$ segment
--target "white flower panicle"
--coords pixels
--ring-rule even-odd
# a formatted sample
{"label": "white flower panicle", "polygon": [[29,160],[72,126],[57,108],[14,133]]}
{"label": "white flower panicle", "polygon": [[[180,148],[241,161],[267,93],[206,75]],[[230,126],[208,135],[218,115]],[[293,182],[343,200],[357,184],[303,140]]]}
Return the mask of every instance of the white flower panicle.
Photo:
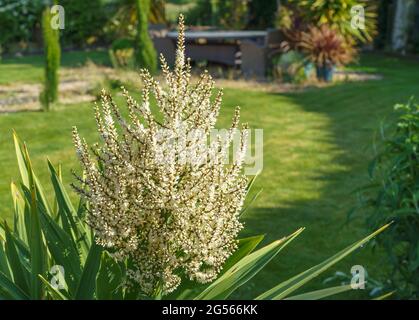
{"label": "white flower panicle", "polygon": [[[82,187],[74,186],[77,191],[89,201],[88,222],[94,231],[99,244],[109,249],[118,260],[130,259],[129,279],[138,284],[143,292],[149,295],[171,292],[179,285],[183,276],[203,284],[216,278],[226,260],[236,248],[238,232],[243,228],[238,218],[246,193],[247,179],[242,173],[243,158],[246,152],[247,130],[240,130],[240,146],[236,150],[231,164],[224,164],[234,137],[239,128],[239,109],[235,114],[232,125],[225,136],[217,135],[208,146],[203,148],[202,144],[207,142],[215,125],[222,100],[221,90],[213,99],[214,81],[206,71],[196,84],[191,84],[191,69],[189,61],[185,61],[184,30],[183,17],[180,17],[177,55],[174,71],[170,71],[165,59],[161,57],[162,70],[167,86],[162,86],[144,69],[140,74],[144,86],[141,103],[137,103],[123,87],[123,94],[126,99],[129,117],[124,118],[110,95],[102,90],[101,107],[96,106],[95,113],[98,130],[103,143],[90,153],[87,144],[80,137],[75,127],[73,131],[74,141],[84,173],[84,178],[79,178]],[[151,112],[150,95],[155,97],[157,112]],[[191,157],[198,161],[188,161]]]}

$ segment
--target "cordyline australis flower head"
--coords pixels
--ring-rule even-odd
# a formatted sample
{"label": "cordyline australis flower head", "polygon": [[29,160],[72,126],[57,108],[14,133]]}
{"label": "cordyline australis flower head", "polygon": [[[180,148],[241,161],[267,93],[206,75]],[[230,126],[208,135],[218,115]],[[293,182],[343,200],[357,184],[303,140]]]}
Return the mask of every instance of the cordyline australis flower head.
{"label": "cordyline australis flower head", "polygon": [[[75,187],[89,202],[88,222],[95,232],[99,244],[109,249],[117,259],[129,259],[131,267],[128,273],[129,279],[140,285],[142,291],[150,295],[161,293],[166,294],[174,290],[180,283],[182,275],[202,283],[208,282],[216,278],[226,260],[236,248],[236,237],[242,226],[239,220],[239,214],[245,197],[247,181],[242,172],[243,159],[246,151],[246,130],[240,130],[240,147],[235,151],[233,163],[226,165],[225,161],[239,124],[239,109],[235,114],[232,125],[223,138],[219,133],[206,148],[202,148],[202,142],[206,141],[215,125],[221,103],[221,91],[211,100],[214,82],[208,73],[204,73],[195,85],[190,84],[190,64],[185,58],[183,17],[180,17],[178,46],[174,71],[170,71],[165,60],[161,57],[162,70],[167,86],[163,87],[144,69],[140,73],[143,83],[142,102],[138,103],[123,89],[129,113],[129,120],[122,117],[118,108],[108,93],[102,91],[101,108],[96,106],[96,122],[103,144],[95,149],[92,157],[84,140],[80,138],[75,127],[73,133],[78,155],[85,173],[85,178],[79,180],[85,187]],[[150,109],[150,95],[154,95],[159,112],[153,114]],[[184,161],[191,156],[200,161]]]}

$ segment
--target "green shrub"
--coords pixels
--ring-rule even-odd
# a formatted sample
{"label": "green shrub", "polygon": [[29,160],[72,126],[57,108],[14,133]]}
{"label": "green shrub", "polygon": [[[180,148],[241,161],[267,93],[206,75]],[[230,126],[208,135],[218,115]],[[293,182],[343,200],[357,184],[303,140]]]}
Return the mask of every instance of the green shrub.
{"label": "green shrub", "polygon": [[103,29],[107,20],[107,14],[102,0],[60,0],[60,4],[65,8],[65,28],[62,32],[62,37],[65,44],[71,45],[82,46],[91,44],[97,42],[103,34]]}
{"label": "green shrub", "polygon": [[31,41],[39,27],[37,26],[43,7],[42,1],[22,0],[23,1],[13,0],[0,0],[0,45],[3,45],[4,51],[9,51],[11,45],[17,43],[26,43]]}
{"label": "green shrub", "polygon": [[210,25],[219,27],[225,29],[266,29],[274,26],[277,8],[277,0],[250,0],[246,1],[240,0],[198,0],[194,6],[187,12],[188,22],[194,25]]}
{"label": "green shrub", "polygon": [[390,287],[395,290],[398,297],[417,299],[419,295],[419,201],[419,106],[411,100],[407,105],[396,105],[395,109],[400,115],[394,129],[389,136],[385,136],[383,129],[381,139],[377,147],[377,154],[369,166],[369,171],[371,183],[365,187],[361,193],[362,207],[367,216],[367,223],[370,230],[383,223],[394,222],[387,232],[381,235],[376,240],[374,244],[384,249],[387,254],[388,262],[391,267],[391,272],[388,277]]}
{"label": "green shrub", "polygon": [[249,16],[249,19],[247,27],[253,29],[265,29],[274,27],[276,18],[278,1],[276,0],[251,0],[249,3],[249,8],[248,12]]}
{"label": "green shrub", "polygon": [[[371,42],[376,34],[377,32],[377,8],[376,1],[364,0],[310,0],[288,0],[287,3],[296,8],[298,13],[304,22],[309,25],[312,24],[319,26],[326,23],[330,28],[335,29],[346,38],[351,41],[356,40],[363,42]],[[353,16],[352,15],[351,8],[357,5],[361,5],[364,7],[365,19],[365,28],[353,28],[351,24]]]}
{"label": "green shrub", "polygon": [[46,7],[42,16],[42,23],[45,58],[45,77],[44,88],[41,94],[40,100],[43,105],[45,110],[48,110],[51,103],[57,101],[58,97],[58,89],[59,81],[58,68],[59,70],[61,52],[59,40],[59,30],[54,30],[51,26],[51,15],[50,8]]}
{"label": "green shrub", "polygon": [[157,55],[152,41],[149,35],[148,30],[148,20],[150,9],[150,0],[136,0],[137,10],[137,24],[136,47],[135,58],[136,66],[140,68],[144,68],[148,69],[151,73],[155,73],[157,70]]}

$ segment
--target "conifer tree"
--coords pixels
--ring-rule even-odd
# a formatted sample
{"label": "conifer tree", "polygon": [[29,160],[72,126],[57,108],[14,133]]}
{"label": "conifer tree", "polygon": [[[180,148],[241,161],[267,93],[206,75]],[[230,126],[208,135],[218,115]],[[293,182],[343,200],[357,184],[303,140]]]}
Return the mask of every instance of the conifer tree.
{"label": "conifer tree", "polygon": [[51,24],[51,20],[52,16],[50,7],[46,7],[43,12],[42,17],[42,27],[44,44],[45,64],[45,72],[44,87],[40,98],[44,108],[44,110],[48,111],[51,103],[56,102],[58,98],[58,86],[59,82],[58,69],[59,69],[61,52],[59,40],[59,33],[58,29],[54,29]]}
{"label": "conifer tree", "polygon": [[135,57],[136,67],[148,69],[151,73],[155,73],[157,69],[157,55],[152,41],[148,33],[148,19],[150,11],[150,0],[136,0],[137,12],[138,19],[137,26],[136,48]]}

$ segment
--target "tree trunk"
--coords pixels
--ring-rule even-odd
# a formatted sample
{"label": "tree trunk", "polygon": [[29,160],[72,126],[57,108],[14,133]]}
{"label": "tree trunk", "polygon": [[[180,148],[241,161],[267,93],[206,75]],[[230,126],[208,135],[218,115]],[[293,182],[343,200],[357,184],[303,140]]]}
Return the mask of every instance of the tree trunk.
{"label": "tree trunk", "polygon": [[408,37],[409,18],[411,17],[410,12],[413,7],[414,0],[396,0],[395,7],[395,11],[393,27],[392,38],[392,50],[401,52],[405,53]]}

